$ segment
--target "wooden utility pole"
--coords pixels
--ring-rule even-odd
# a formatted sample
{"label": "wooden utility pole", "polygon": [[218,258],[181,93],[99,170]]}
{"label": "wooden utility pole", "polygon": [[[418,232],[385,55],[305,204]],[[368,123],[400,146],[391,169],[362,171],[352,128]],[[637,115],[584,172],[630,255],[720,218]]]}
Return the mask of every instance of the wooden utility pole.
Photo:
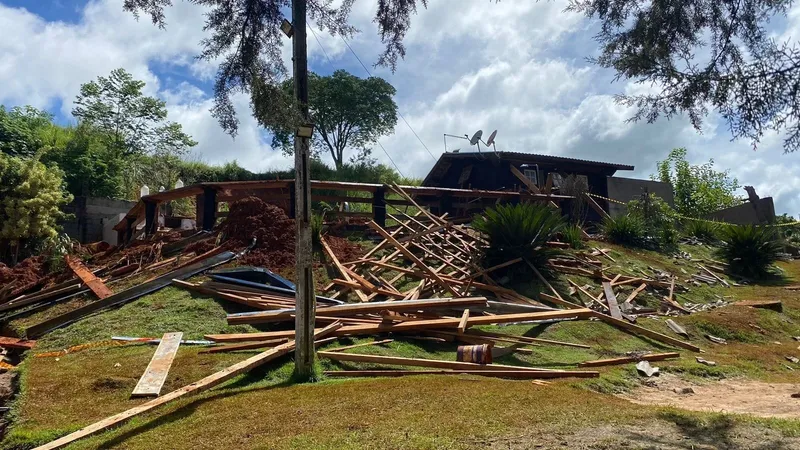
{"label": "wooden utility pole", "polygon": [[[294,145],[295,157],[295,199],[296,247],[296,312],[295,335],[296,346],[295,351],[295,376],[301,380],[311,379],[314,375],[314,363],[315,353],[313,336],[315,320],[315,298],[312,267],[312,252],[310,184],[309,161],[310,155],[310,138],[301,136],[296,132]],[[307,35],[306,24],[307,4],[306,0],[293,0],[292,5],[294,90],[299,106],[304,125],[310,123],[308,103]]]}

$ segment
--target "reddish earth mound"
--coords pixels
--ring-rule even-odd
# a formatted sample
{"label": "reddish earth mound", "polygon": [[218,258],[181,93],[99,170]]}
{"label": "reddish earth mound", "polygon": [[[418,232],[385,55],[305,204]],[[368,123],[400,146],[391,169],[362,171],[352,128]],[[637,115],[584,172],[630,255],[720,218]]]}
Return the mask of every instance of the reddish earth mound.
{"label": "reddish earth mound", "polygon": [[365,253],[363,248],[357,244],[344,238],[334,236],[326,235],[325,240],[328,244],[333,252],[341,263],[344,263],[360,259]]}
{"label": "reddish earth mound", "polygon": [[243,264],[265,267],[277,272],[280,268],[295,266],[295,237],[294,220],[290,219],[281,208],[267,203],[256,197],[248,197],[231,203],[227,218],[220,227],[226,238],[228,243],[238,247],[244,247],[249,246],[255,237],[257,246],[241,259]]}
{"label": "reddish earth mound", "polygon": [[10,268],[4,264],[0,263],[0,287],[10,284],[14,284],[15,291],[19,291],[24,287],[30,288],[39,283],[44,281],[46,274],[44,266],[44,257],[40,256],[36,256],[25,259],[12,268]]}

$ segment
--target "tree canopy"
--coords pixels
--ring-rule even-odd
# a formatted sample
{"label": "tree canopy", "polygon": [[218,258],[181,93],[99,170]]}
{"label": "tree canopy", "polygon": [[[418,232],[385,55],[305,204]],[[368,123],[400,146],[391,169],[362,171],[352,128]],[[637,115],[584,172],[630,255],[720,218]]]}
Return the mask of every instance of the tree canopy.
{"label": "tree canopy", "polygon": [[197,144],[191,137],[184,133],[180,124],[166,121],[167,115],[166,102],[158,98],[145,96],[142,91],[146,84],[142,81],[134,79],[130,73],[121,68],[113,70],[108,77],[98,77],[96,81],[91,81],[82,85],[75,101],[76,106],[71,114],[82,123],[96,128],[104,134],[107,146],[118,151],[125,156],[148,153],[153,154],[182,154]]}
{"label": "tree canopy", "polygon": [[771,19],[785,15],[793,0],[570,0],[568,10],[581,12],[589,17],[599,19],[601,27],[596,37],[601,47],[600,56],[591,59],[602,67],[615,69],[618,79],[629,79],[655,87],[655,93],[621,95],[617,98],[623,104],[637,107],[637,112],[632,119],[653,122],[660,116],[671,117],[683,113],[687,114],[695,128],[701,129],[705,116],[713,109],[726,121],[734,138],[748,139],[755,148],[766,133],[775,132],[783,135],[785,152],[794,152],[800,147],[800,48],[789,40],[776,39],[775,33],[766,28]]}
{"label": "tree canopy", "polygon": [[[361,79],[343,70],[338,70],[329,76],[320,76],[313,73],[309,73],[309,104],[311,119],[315,126],[315,132],[312,147],[316,155],[325,151],[329,152],[337,169],[341,168],[345,162],[345,150],[351,147],[362,151],[353,159],[353,163],[367,155],[366,149],[380,137],[392,132],[397,122],[397,106],[392,97],[396,92],[393,86],[379,76]],[[287,154],[293,154],[292,140],[294,127],[282,127],[274,131],[273,147],[282,147]],[[287,98],[286,102],[291,104],[291,93],[293,89],[293,79],[288,79],[281,85]],[[267,125],[270,121],[259,116],[257,108],[255,112],[259,121]]]}
{"label": "tree canopy", "polygon": [[741,200],[735,196],[735,192],[740,186],[736,178],[731,178],[728,170],[722,171],[715,171],[713,158],[702,165],[690,165],[686,158],[688,149],[682,148],[677,148],[672,150],[666,159],[657,163],[658,175],[651,175],[653,179],[671,184],[673,189],[676,210],[681,214],[690,217],[701,217],[705,215],[722,209],[740,204]]}
{"label": "tree canopy", "polygon": [[42,129],[47,127],[51,124],[52,116],[48,113],[30,106],[20,107],[14,107],[8,110],[0,104],[0,151],[9,155],[28,157],[34,155],[43,145]]}
{"label": "tree canopy", "polygon": [[[203,50],[199,57],[205,60],[219,62],[215,85],[215,104],[211,111],[225,130],[232,134],[236,133],[239,124],[230,96],[237,92],[251,92],[256,85],[262,87],[262,100],[279,96],[281,81],[286,78],[288,73],[281,56],[284,37],[280,29],[283,20],[292,21],[285,14],[291,11],[291,0],[187,0],[208,7],[204,29],[211,32],[211,36],[201,42]],[[410,16],[416,12],[418,5],[427,6],[428,0],[378,0],[374,21],[378,26],[378,32],[385,47],[376,64],[395,68],[398,60],[406,55],[403,40],[410,26]],[[355,0],[308,0],[308,16],[316,25],[334,35],[348,37],[359,31],[347,22]],[[172,0],[124,0],[124,7],[135,15],[144,14],[149,15],[154,23],[162,27],[166,26],[165,8],[172,7]],[[286,124],[266,124],[271,130]],[[279,102],[274,106],[279,110],[285,110]],[[279,114],[263,116],[281,119]],[[264,109],[270,105],[260,105]]]}

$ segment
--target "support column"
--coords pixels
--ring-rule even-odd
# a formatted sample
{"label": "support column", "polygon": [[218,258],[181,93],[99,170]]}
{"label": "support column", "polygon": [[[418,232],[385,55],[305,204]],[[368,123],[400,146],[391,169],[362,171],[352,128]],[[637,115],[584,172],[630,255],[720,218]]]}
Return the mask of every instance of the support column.
{"label": "support column", "polygon": [[204,188],[202,214],[202,229],[208,231],[212,231],[216,223],[216,217],[217,209],[216,196],[217,192],[216,189],[210,188]]}
{"label": "support column", "polygon": [[289,185],[289,209],[288,213],[289,217],[293,219],[296,218],[296,212],[297,204],[296,199],[297,195],[296,190],[296,184],[293,180]]}
{"label": "support column", "polygon": [[135,221],[135,218],[132,218],[128,217],[124,220],[126,220],[126,226],[124,243],[126,244],[130,242],[132,240],[133,234],[133,225]]}
{"label": "support column", "polygon": [[157,228],[156,212],[158,208],[158,203],[150,201],[145,201],[145,234],[148,236],[154,234]]}
{"label": "support column", "polygon": [[381,226],[382,228],[386,228],[386,199],[385,201],[386,187],[384,186],[379,186],[373,196],[373,218],[374,222]]}

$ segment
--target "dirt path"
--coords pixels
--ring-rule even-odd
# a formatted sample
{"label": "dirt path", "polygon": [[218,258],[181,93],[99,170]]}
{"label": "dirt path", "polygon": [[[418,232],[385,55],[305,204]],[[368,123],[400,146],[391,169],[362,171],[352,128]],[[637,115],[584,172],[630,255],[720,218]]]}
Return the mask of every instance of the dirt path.
{"label": "dirt path", "polygon": [[[792,394],[800,393],[800,384],[778,383],[768,383],[744,380],[726,380],[705,384],[695,384],[684,381],[673,375],[665,374],[660,377],[652,379],[648,384],[622,397],[634,403],[671,406],[689,410],[712,412],[743,413],[764,417],[787,418],[800,418],[800,398],[792,398]],[[695,392],[686,394],[675,392],[684,388],[690,388]]]}

